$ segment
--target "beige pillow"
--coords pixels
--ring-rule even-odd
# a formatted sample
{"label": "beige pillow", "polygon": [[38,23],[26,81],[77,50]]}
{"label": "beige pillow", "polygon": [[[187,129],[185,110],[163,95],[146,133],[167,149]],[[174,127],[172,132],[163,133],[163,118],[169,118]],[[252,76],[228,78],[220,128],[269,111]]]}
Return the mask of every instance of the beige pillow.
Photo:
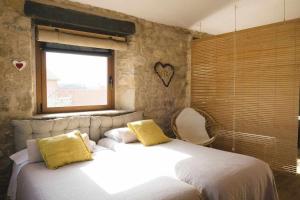
{"label": "beige pillow", "polygon": [[136,142],[137,140],[137,138],[135,134],[127,127],[122,127],[124,128],[118,128],[112,129],[104,133],[105,136],[118,142],[127,143]]}
{"label": "beige pillow", "polygon": [[[30,139],[26,141],[27,145],[28,158],[29,162],[42,162],[43,160],[43,159],[38,146],[37,139]],[[84,141],[90,152],[93,152],[93,150],[96,144],[94,141],[90,141],[87,133],[86,133],[81,134],[81,135]]]}

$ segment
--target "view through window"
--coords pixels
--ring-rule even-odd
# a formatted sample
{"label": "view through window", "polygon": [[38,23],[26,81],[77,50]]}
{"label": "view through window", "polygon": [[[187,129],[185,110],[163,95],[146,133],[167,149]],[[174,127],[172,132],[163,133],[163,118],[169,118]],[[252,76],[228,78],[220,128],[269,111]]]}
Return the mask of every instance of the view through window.
{"label": "view through window", "polygon": [[109,61],[110,57],[99,55],[79,53],[73,53],[54,51],[44,51],[43,67],[44,75],[43,82],[44,98],[43,102],[49,110],[57,108],[61,109],[64,108],[84,108],[80,110],[92,108],[109,106],[110,102],[110,71],[109,67],[110,67]]}

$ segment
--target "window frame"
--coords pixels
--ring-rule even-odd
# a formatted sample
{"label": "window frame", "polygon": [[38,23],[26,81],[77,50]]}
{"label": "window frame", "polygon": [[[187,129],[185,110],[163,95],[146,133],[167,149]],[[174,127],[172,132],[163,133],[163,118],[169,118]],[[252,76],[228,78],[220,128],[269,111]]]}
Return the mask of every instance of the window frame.
{"label": "window frame", "polygon": [[71,112],[92,111],[103,110],[114,109],[114,52],[109,56],[105,55],[108,59],[108,68],[107,72],[108,82],[107,99],[108,105],[93,105],[77,106],[55,107],[47,107],[47,91],[46,68],[46,51],[58,52],[67,53],[86,55],[99,55],[104,56],[99,53],[95,53],[80,51],[73,51],[59,49],[57,50],[49,50],[42,48],[43,44],[44,43],[36,41],[36,95],[37,109],[37,113],[41,114],[44,113],[56,113]]}

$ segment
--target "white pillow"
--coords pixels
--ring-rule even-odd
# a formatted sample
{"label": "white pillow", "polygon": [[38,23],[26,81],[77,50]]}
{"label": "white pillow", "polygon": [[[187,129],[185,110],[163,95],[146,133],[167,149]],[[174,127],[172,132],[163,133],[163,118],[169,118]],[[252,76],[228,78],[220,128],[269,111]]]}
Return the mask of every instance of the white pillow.
{"label": "white pillow", "polygon": [[[29,162],[39,162],[43,161],[43,159],[38,146],[37,141],[36,139],[30,139],[25,143],[27,143],[27,147],[28,157]],[[93,152],[93,150],[96,144],[94,141],[90,141],[87,133],[82,133],[84,134],[81,134],[84,141],[87,147],[89,148],[90,152]]]}
{"label": "white pillow", "polygon": [[27,149],[23,149],[23,150],[17,152],[10,156],[10,160],[11,159],[16,163],[14,164],[19,165],[27,161],[28,161],[28,156]]}
{"label": "white pillow", "polygon": [[125,127],[121,128],[118,128],[112,129],[104,133],[105,136],[114,140],[118,142],[127,143],[129,143],[137,141],[137,137],[136,136],[129,128]]}
{"label": "white pillow", "polygon": [[101,146],[107,149],[114,150],[115,150],[115,145],[120,145],[120,143],[115,140],[114,140],[110,138],[107,137],[100,139],[97,144],[97,146]]}
{"label": "white pillow", "polygon": [[94,152],[96,146],[96,142],[91,140],[87,141],[89,142],[89,145],[88,146],[90,151],[93,152]]}
{"label": "white pillow", "polygon": [[36,139],[30,139],[26,141],[27,146],[28,158],[29,162],[39,162],[43,161],[43,159],[38,146],[37,141]]}
{"label": "white pillow", "polygon": [[86,133],[85,133],[81,134],[81,135],[86,145],[90,151],[91,152],[93,152],[93,150],[96,144],[95,142],[90,140],[89,137],[90,136]]}

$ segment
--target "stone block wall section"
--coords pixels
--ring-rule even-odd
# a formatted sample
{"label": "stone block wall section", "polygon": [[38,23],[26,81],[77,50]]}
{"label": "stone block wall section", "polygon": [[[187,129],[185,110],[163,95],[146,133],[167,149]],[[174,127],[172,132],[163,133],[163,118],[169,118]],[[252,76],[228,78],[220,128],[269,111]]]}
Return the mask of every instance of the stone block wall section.
{"label": "stone block wall section", "polygon": [[[152,118],[159,123],[167,134],[171,135],[170,124],[170,118],[176,110],[185,106],[189,105],[190,63],[190,42],[195,34],[199,34],[181,28],[173,27],[151,22],[116,12],[90,6],[65,0],[35,0],[38,2],[55,5],[80,11],[112,18],[133,21],[136,25],[136,34],[129,38],[129,49],[126,51],[115,51],[115,87],[116,109],[133,109],[144,110],[146,118]],[[0,171],[0,199],[2,199],[8,183],[10,161],[6,158],[14,152],[12,128],[10,124],[10,120],[30,117],[34,115],[36,110],[35,95],[35,78],[34,31],[31,23],[31,19],[25,16],[23,12],[24,0],[0,0],[0,111],[0,162],[1,166]],[[154,72],[153,67],[157,61],[174,65],[175,69],[175,75],[169,87],[165,88],[161,81]],[[26,60],[27,64],[25,69],[19,72],[12,66],[12,59]]]}
{"label": "stone block wall section", "polygon": [[[33,62],[32,45],[31,20],[23,16],[23,4],[24,2],[16,0],[0,0],[0,199],[4,199],[11,170],[11,162],[7,156],[14,153],[14,148],[12,132],[9,124],[12,118],[28,117],[32,115],[34,108],[34,94],[34,79],[32,69]],[[12,65],[12,59],[19,59],[26,60],[28,65],[20,74]]]}

